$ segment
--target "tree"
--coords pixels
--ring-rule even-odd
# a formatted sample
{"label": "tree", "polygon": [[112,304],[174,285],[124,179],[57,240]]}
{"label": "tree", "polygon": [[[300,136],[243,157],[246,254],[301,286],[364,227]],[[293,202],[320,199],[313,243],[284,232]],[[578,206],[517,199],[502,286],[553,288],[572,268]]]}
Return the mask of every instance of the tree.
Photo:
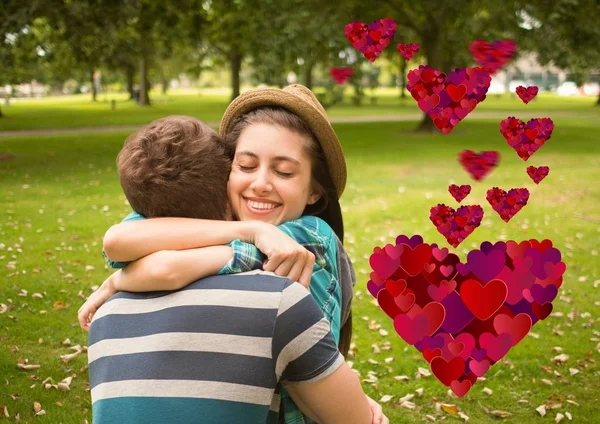
{"label": "tree", "polygon": [[[522,3],[525,19],[531,34],[529,47],[538,52],[538,60],[544,64],[552,63],[559,68],[570,71],[578,84],[582,84],[588,80],[590,72],[600,70],[600,14],[600,3],[596,0],[557,0],[549,3],[541,0],[535,0]],[[600,107],[600,93],[596,104]]]}

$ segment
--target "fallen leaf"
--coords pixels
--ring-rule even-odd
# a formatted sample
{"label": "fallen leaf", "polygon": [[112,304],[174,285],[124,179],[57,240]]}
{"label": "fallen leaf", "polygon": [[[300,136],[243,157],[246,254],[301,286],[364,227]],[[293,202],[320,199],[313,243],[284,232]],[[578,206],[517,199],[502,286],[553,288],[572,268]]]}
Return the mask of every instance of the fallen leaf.
{"label": "fallen leaf", "polygon": [[42,366],[34,364],[17,364],[17,367],[22,370],[31,370],[38,369]]}
{"label": "fallen leaf", "polygon": [[429,377],[431,376],[431,372],[427,369],[426,368],[418,367],[418,372],[417,374],[423,377]]}
{"label": "fallen leaf", "polygon": [[55,303],[54,301],[53,308],[55,310],[59,310],[68,308],[69,305],[61,301],[56,301]]}
{"label": "fallen leaf", "polygon": [[580,371],[578,369],[574,368],[569,368],[570,375],[573,376],[579,373]]}
{"label": "fallen leaf", "polygon": [[469,419],[469,417],[465,414],[463,412],[459,411],[458,413],[459,417],[465,421],[466,423]]}
{"label": "fallen leaf", "polygon": [[10,417],[7,406],[2,405],[4,406],[1,407],[3,415],[6,418],[10,418]]}
{"label": "fallen leaf", "polygon": [[42,409],[41,404],[37,401],[33,403],[33,409],[36,413],[41,411]]}
{"label": "fallen leaf", "polygon": [[536,410],[540,415],[540,416],[544,417],[546,414],[546,406],[544,405],[540,405]]}
{"label": "fallen leaf", "polygon": [[494,392],[490,389],[486,387],[481,391],[488,395],[492,395],[493,393]]}
{"label": "fallen leaf", "polygon": [[393,378],[397,381],[409,381],[410,379],[409,377],[404,375],[399,375],[401,376],[396,376]]}
{"label": "fallen leaf", "polygon": [[455,415],[458,414],[459,410],[457,406],[453,404],[447,404],[441,403],[440,405],[443,410],[447,413],[451,415]]}
{"label": "fallen leaf", "polygon": [[561,354],[557,356],[556,355],[553,359],[552,357],[552,362],[562,363],[566,362],[569,358],[569,355],[565,354]]}
{"label": "fallen leaf", "polygon": [[382,403],[386,403],[390,401],[393,397],[392,395],[384,395],[380,400],[379,402]]}
{"label": "fallen leaf", "polygon": [[541,382],[547,385],[551,385],[549,386],[553,385],[552,381],[551,381],[547,379],[540,379]]}
{"label": "fallen leaf", "polygon": [[565,412],[565,414],[568,419],[568,420],[572,420],[572,416],[569,412]]}
{"label": "fallen leaf", "polygon": [[556,417],[555,418],[555,422],[558,423],[563,419],[564,419],[565,416],[561,413],[557,413]]}
{"label": "fallen leaf", "polygon": [[419,388],[415,390],[415,391],[420,398],[423,394],[423,388]]}

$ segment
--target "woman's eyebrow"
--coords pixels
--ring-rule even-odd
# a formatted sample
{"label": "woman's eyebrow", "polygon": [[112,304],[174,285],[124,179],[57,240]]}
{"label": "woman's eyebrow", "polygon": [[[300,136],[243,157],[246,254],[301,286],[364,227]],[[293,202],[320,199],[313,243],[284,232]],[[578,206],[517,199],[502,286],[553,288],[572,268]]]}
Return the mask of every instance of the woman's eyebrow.
{"label": "woman's eyebrow", "polygon": [[[300,165],[300,162],[295,159],[288,156],[277,156],[273,158],[273,161],[279,162],[284,161],[288,161],[298,165]],[[244,155],[252,157],[258,160],[258,156],[254,153],[249,151],[241,151],[236,154],[240,155]]]}

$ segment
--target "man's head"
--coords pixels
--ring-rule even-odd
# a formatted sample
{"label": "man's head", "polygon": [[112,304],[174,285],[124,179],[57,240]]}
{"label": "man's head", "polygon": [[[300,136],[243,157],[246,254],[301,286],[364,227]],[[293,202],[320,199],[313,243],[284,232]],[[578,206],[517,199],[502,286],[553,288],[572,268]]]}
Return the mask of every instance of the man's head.
{"label": "man's head", "polygon": [[117,166],[121,185],[128,200],[133,209],[147,218],[171,216],[210,219],[226,219],[229,215],[229,204],[227,196],[227,183],[231,167],[231,162],[217,132],[204,123],[195,118],[184,116],[170,116],[152,122],[127,138],[123,147],[117,158]]}

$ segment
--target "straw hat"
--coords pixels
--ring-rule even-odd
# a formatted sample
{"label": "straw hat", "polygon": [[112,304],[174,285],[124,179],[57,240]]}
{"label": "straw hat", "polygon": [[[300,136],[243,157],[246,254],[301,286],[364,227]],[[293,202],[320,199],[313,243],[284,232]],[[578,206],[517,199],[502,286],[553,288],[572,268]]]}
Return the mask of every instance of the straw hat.
{"label": "straw hat", "polygon": [[345,157],[340,143],[328,119],[324,109],[311,90],[302,85],[294,84],[283,89],[267,88],[250,90],[239,96],[231,102],[223,116],[220,127],[221,136],[227,134],[233,129],[236,118],[258,108],[268,106],[276,106],[284,108],[300,117],[310,128],[316,137],[323,150],[332,180],[336,189],[338,200],[341,196],[345,187],[347,176]]}

